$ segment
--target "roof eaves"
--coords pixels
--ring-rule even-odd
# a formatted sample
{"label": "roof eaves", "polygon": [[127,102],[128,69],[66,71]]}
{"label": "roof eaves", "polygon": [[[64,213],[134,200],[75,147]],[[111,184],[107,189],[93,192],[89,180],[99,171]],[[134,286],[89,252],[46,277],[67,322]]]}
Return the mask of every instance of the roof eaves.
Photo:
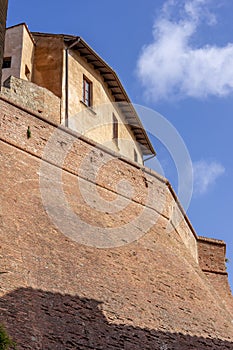
{"label": "roof eaves", "polygon": [[[141,145],[142,151],[144,155],[152,154],[156,155],[156,153],[143,126],[138,115],[129,98],[117,74],[95,51],[80,37],[68,36],[64,36],[64,40],[69,42],[70,40],[79,39],[79,41],[77,45],[76,45],[76,49],[80,49],[82,48],[78,48],[78,45],[82,45],[90,53],[95,57],[97,61],[101,63],[100,73],[103,68],[107,69],[106,73],[102,73],[102,75],[112,75],[114,79],[113,79],[117,84],[118,85],[114,88],[119,87],[120,89],[120,96],[122,93],[123,97],[123,99],[118,102],[126,103],[130,105],[131,112],[134,119],[134,126],[137,126],[140,131],[145,139],[145,143]],[[128,119],[127,121],[131,127],[133,125],[132,124]]]}
{"label": "roof eaves", "polygon": [[[113,80],[118,84],[113,88],[119,88],[120,90],[119,96],[123,95],[123,98],[116,99],[116,102],[127,103],[130,107],[133,118],[133,124],[132,122],[132,118],[126,120],[131,128],[133,133],[134,133],[132,126],[137,127],[137,129],[141,134],[144,138],[137,139],[141,147],[142,153],[145,155],[157,155],[142,124],[139,117],[128,96],[117,74],[113,69],[113,68],[106,63],[81,37],[72,35],[60,34],[55,34],[36,32],[32,32],[32,36],[54,37],[58,37],[63,38],[64,42],[68,44],[72,44],[72,41],[79,41],[72,49],[76,48],[80,50],[81,48],[77,45],[81,45],[90,53],[95,57],[97,62],[101,63],[101,66],[96,67],[97,71],[98,69],[102,75],[113,75]],[[106,69],[107,71],[101,73],[101,69]]]}
{"label": "roof eaves", "polygon": [[36,32],[32,32],[33,37],[34,36],[49,37],[53,37],[64,38],[64,34],[54,34],[46,33]]}

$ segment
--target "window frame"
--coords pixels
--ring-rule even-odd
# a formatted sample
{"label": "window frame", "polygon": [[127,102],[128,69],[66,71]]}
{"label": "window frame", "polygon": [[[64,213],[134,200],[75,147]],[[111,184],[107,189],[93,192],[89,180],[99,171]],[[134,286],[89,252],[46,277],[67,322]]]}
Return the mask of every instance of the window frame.
{"label": "window frame", "polygon": [[31,73],[26,63],[25,66],[25,75],[28,80],[30,80]]}
{"label": "window frame", "polygon": [[[92,107],[93,105],[93,84],[91,80],[89,79],[84,75],[83,76],[83,81],[82,102],[88,107]],[[87,88],[88,85],[88,90]]]}
{"label": "window frame", "polygon": [[119,123],[117,118],[115,114],[113,112],[112,117],[112,138],[116,145],[118,146],[119,132]]}
{"label": "window frame", "polygon": [[3,58],[2,69],[7,69],[11,68],[12,58],[13,57],[8,56],[10,57],[5,57]]}

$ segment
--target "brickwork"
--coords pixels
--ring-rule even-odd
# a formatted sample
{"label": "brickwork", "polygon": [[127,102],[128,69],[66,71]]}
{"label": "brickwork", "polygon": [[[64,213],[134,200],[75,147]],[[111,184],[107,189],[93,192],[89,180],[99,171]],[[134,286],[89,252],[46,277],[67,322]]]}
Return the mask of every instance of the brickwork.
{"label": "brickwork", "polygon": [[[64,158],[64,162],[61,166],[73,174],[78,174],[81,178],[93,181],[96,171],[100,176],[95,177],[94,181],[98,186],[108,189],[113,193],[119,193],[130,200],[143,205],[157,214],[161,214],[168,219],[171,224],[174,222],[176,228],[193,257],[197,262],[197,245],[195,234],[183,217],[169,186],[166,186],[167,181],[149,169],[144,168],[114,153],[81,137],[77,138],[77,133],[73,133],[61,128],[58,130],[57,141],[50,146],[51,155],[49,161],[57,165],[58,159]],[[19,109],[2,101],[1,106],[1,110],[2,116],[0,125],[3,133],[2,136],[4,140],[13,144],[39,157],[42,157],[45,146],[49,138],[54,132],[54,126]],[[127,180],[131,184],[134,191],[134,197],[129,196],[129,192],[127,188],[117,189],[116,184],[123,179]],[[29,143],[25,138],[26,132],[29,125],[33,136]],[[67,149],[70,150],[66,156]],[[72,145],[71,149],[68,148]]]}
{"label": "brickwork", "polygon": [[226,267],[226,246],[225,242],[219,240],[202,237],[198,237],[198,249],[199,263],[200,267],[205,274],[208,280],[220,296],[222,301],[227,304],[230,311],[233,315],[233,299],[231,296],[231,291],[229,287],[227,270]]}
{"label": "brickwork", "polygon": [[128,324],[120,323],[115,323],[107,319],[103,311],[103,301],[59,293],[54,293],[28,288],[21,288],[5,296],[0,300],[0,304],[4,314],[11,326],[10,329],[14,329],[14,337],[18,339],[20,344],[25,344],[21,349],[52,349],[62,350],[74,349],[85,350],[89,349],[102,350],[145,350],[188,350],[192,349],[201,350],[211,349],[218,350],[232,350],[233,342],[215,338],[196,336],[179,332],[169,332],[165,330],[157,330],[149,328],[142,328]]}
{"label": "brickwork", "polygon": [[[113,248],[100,249],[82,244],[63,234],[50,219],[42,202],[39,181],[41,158],[49,137],[54,133],[54,125],[1,99],[0,118],[0,202],[1,270],[0,306],[1,310],[0,321],[5,324],[9,332],[18,344],[18,349],[115,349],[187,350],[192,349],[233,349],[232,297],[224,281],[227,292],[222,294],[216,284],[205,275],[196,260],[197,238],[186,218],[175,230],[171,225],[181,213],[167,181],[148,169],[139,166],[123,158],[114,157],[113,153],[61,128],[52,146],[56,151],[48,161],[54,175],[68,144],[72,144],[63,164],[62,180],[64,192],[71,209],[85,222],[96,229],[106,227],[122,227],[143,211],[145,221],[156,219],[152,226],[136,241]],[[95,203],[97,196],[112,201],[118,197],[124,201],[125,209],[114,213],[99,211],[84,201],[87,192]],[[131,196],[124,186],[116,186],[122,178],[128,180],[134,189]],[[55,202],[53,197],[48,206],[60,207],[61,219],[65,209],[65,203]],[[143,229],[142,223],[134,222],[128,229],[130,234]],[[85,236],[89,234],[84,225],[76,228]],[[29,124],[32,132],[31,138],[27,140],[26,131]],[[174,210],[179,213],[173,218]],[[148,193],[153,195],[147,201]],[[48,181],[48,191],[52,183]]]}
{"label": "brickwork", "polygon": [[0,81],[1,83],[2,71],[2,64],[3,60],[4,44],[5,34],[6,18],[8,2],[8,0],[0,0]]}
{"label": "brickwork", "polygon": [[199,263],[202,270],[209,272],[221,273],[225,273],[226,271],[225,255],[226,251],[226,244],[222,241],[200,237],[198,239],[198,247]]}

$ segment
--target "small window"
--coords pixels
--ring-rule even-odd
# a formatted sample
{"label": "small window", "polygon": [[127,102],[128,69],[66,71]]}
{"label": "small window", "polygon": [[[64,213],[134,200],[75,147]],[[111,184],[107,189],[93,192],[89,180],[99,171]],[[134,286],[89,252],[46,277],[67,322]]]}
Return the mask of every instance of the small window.
{"label": "small window", "polygon": [[113,139],[117,146],[118,146],[118,120],[114,114],[113,115]]}
{"label": "small window", "polygon": [[30,71],[27,65],[25,65],[25,75],[29,81],[30,78]]}
{"label": "small window", "polygon": [[89,107],[93,106],[92,105],[92,82],[89,80],[84,76],[83,77],[83,102]]}
{"label": "small window", "polygon": [[7,57],[3,58],[3,63],[2,67],[3,69],[6,68],[11,68],[11,57]]}
{"label": "small window", "polygon": [[137,162],[138,162],[138,155],[135,149],[134,150],[134,161]]}

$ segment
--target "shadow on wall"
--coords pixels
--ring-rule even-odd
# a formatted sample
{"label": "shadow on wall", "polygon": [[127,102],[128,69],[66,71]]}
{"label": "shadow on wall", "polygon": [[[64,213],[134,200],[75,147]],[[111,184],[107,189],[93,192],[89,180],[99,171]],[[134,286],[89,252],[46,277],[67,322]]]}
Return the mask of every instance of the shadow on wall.
{"label": "shadow on wall", "polygon": [[0,305],[1,311],[0,322],[4,324],[9,333],[18,345],[17,349],[36,349],[53,350],[84,349],[120,350],[124,349],[129,350],[144,350],[149,349],[168,350],[172,349],[177,350],[196,349],[200,350],[205,349],[233,349],[233,343],[216,339],[212,339],[186,335],[179,333],[171,333],[145,329],[137,327],[122,325],[110,324],[105,317],[101,309],[102,302],[92,299],[80,298],[77,296],[65,295],[37,290],[30,288],[21,288],[11,293],[0,299]]}

